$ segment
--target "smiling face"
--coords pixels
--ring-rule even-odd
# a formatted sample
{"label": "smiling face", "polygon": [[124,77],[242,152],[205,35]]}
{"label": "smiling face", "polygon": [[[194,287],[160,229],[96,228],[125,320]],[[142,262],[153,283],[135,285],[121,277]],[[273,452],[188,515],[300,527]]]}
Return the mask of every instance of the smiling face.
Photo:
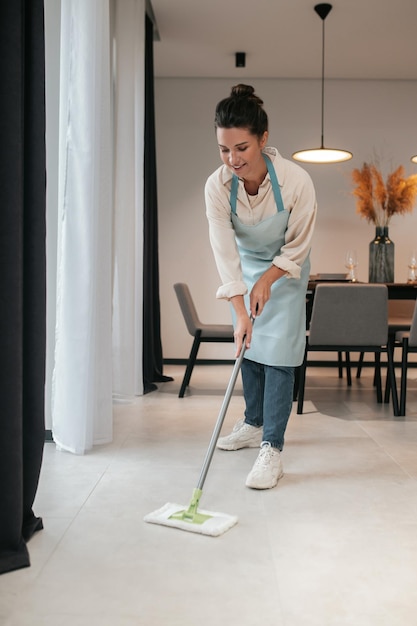
{"label": "smiling face", "polygon": [[265,176],[266,168],[262,154],[262,150],[265,146],[267,141],[268,134],[266,131],[260,140],[257,135],[252,134],[245,128],[234,128],[217,128],[216,134],[222,161],[231,171],[241,178],[250,181],[262,180]]}

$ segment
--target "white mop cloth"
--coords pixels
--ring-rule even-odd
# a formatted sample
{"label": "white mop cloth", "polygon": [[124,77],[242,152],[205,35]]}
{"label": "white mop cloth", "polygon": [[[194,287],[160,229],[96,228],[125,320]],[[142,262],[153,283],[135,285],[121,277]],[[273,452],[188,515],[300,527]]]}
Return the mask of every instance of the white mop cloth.
{"label": "white mop cloth", "polygon": [[168,503],[159,509],[145,516],[144,521],[146,522],[168,526],[187,531],[212,536],[219,536],[225,532],[237,523],[238,517],[222,513],[208,511],[199,509],[197,513],[212,516],[201,524],[175,519],[169,519],[171,515],[187,509],[187,507],[173,503]]}

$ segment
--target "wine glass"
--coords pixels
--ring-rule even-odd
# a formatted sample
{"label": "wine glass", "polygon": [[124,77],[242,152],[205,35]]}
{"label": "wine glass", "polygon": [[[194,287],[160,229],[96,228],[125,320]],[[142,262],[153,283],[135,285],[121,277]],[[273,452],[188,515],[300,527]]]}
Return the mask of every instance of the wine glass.
{"label": "wine glass", "polygon": [[357,254],[356,250],[351,249],[346,252],[345,261],[345,266],[349,271],[348,275],[348,279],[352,282],[356,282],[357,281],[355,270],[358,264],[357,259]]}
{"label": "wine glass", "polygon": [[409,270],[408,275],[408,282],[411,283],[416,283],[417,281],[417,251],[413,250],[410,256],[408,266]]}

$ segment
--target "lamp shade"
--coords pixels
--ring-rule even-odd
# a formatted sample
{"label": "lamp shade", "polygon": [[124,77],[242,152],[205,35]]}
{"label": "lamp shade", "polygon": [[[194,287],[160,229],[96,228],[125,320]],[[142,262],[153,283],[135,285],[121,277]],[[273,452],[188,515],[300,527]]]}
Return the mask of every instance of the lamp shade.
{"label": "lamp shade", "polygon": [[345,150],[320,147],[321,148],[316,148],[301,150],[294,153],[291,158],[301,162],[322,164],[331,163],[335,163],[350,160],[353,156],[351,152]]}

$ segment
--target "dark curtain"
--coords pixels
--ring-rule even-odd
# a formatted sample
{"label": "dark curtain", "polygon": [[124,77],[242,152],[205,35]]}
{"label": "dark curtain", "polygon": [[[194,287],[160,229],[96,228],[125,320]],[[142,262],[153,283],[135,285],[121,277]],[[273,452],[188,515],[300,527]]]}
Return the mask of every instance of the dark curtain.
{"label": "dark curtain", "polygon": [[45,157],[44,38],[43,0],[3,0],[0,4],[0,131],[1,143],[0,166],[0,255],[1,263],[0,286],[0,396],[1,400],[0,435],[0,574],[28,566],[30,561],[26,543],[42,525],[42,520],[34,515],[32,508],[37,489],[42,459],[45,432],[44,421],[44,396],[46,327],[45,206]]}
{"label": "dark curtain", "polygon": [[154,99],[153,39],[153,22],[146,14],[145,67],[145,119],[144,152],[144,212],[143,291],[143,374],[144,394],[156,389],[155,382],[161,382],[173,379],[163,375],[163,360],[160,330],[159,268],[158,253],[158,216],[157,193],[156,159]]}

